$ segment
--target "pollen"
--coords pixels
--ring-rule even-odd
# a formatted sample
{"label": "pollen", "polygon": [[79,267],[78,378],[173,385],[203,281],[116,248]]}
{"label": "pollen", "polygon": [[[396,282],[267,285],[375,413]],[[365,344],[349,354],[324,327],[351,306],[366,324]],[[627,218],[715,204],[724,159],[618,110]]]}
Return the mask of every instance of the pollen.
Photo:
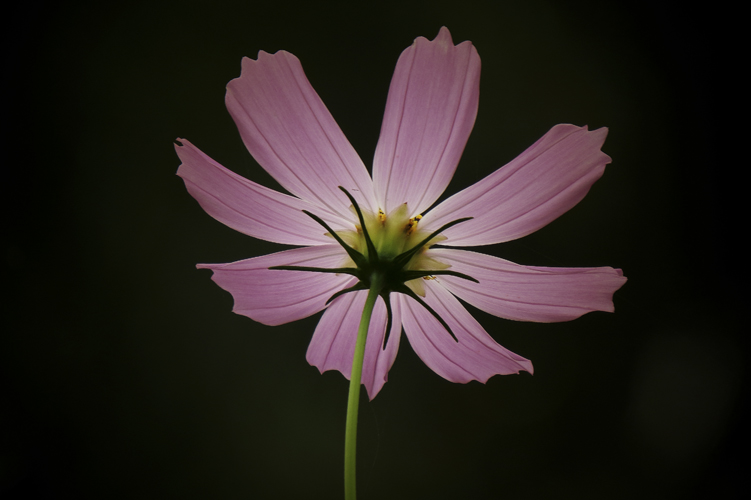
{"label": "pollen", "polygon": [[406,231],[407,235],[411,235],[413,233],[417,226],[418,222],[422,219],[422,215],[417,214],[419,215],[413,216],[415,217],[410,218],[406,226]]}
{"label": "pollen", "polygon": [[383,210],[379,208],[377,218],[378,216],[378,220],[382,223],[385,223],[386,219],[386,215],[384,211]]}

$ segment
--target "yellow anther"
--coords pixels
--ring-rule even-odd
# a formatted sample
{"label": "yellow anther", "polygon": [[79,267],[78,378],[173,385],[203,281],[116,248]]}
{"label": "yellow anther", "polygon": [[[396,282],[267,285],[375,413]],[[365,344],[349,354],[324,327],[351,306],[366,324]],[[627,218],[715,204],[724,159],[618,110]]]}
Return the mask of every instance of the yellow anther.
{"label": "yellow anther", "polygon": [[383,210],[379,208],[378,213],[378,218],[380,222],[384,223],[386,220],[386,215],[383,211]]}
{"label": "yellow anther", "polygon": [[430,275],[428,276],[424,276],[423,279],[426,280],[435,280],[437,279],[436,276]]}
{"label": "yellow anther", "polygon": [[417,214],[419,215],[413,216],[415,217],[410,218],[405,229],[408,235],[412,234],[412,233],[417,226],[418,222],[422,219],[422,215]]}

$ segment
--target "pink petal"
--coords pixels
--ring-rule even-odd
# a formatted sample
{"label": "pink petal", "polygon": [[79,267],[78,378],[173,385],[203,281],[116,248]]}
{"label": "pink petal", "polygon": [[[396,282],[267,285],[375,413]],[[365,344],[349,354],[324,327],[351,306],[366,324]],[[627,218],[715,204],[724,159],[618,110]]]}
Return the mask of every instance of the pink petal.
{"label": "pink petal", "polygon": [[[322,373],[328,370],[338,370],[348,379],[350,379],[357,333],[368,291],[359,291],[345,294],[334,300],[324,313],[318,324],[308,349],[307,359],[310,364],[317,367]],[[395,359],[398,349],[401,332],[401,312],[397,301],[392,301],[392,328],[387,342],[386,349],[382,349],[387,320],[386,308],[382,300],[378,299],[375,305],[368,331],[362,376],[362,382],[365,386],[371,400],[375,397],[387,380],[387,374]]]}
{"label": "pink petal", "polygon": [[400,55],[392,80],[380,136],[374,157],[373,176],[378,200],[386,213],[406,201],[412,215],[423,212],[440,196],[450,182],[472,129],[478,108],[479,94],[480,60],[476,50],[468,40],[454,47],[449,30],[443,27],[433,41],[420,37]]}
{"label": "pink petal", "polygon": [[458,297],[481,310],[500,317],[514,320],[544,322],[569,321],[591,311],[614,312],[613,295],[627,280],[621,270],[609,267],[587,268],[555,268],[524,266],[488,255],[467,251],[441,248],[431,250],[431,256],[451,264],[451,270],[466,274],[480,280],[479,284],[451,276],[439,276],[438,280],[447,289]]}
{"label": "pink petal", "polygon": [[182,177],[189,192],[209,215],[228,226],[247,235],[277,243],[299,245],[312,245],[329,244],[334,240],[324,235],[325,229],[303,213],[303,209],[312,210],[312,206],[304,201],[275,191],[255,183],[227,169],[209,157],[185,139],[178,139],[183,145],[174,145],[181,162],[177,175]]}
{"label": "pink petal", "polygon": [[603,174],[605,166],[611,159],[600,150],[607,134],[606,127],[590,132],[586,127],[562,124],[556,126],[518,157],[500,169],[473,185],[450,197],[428,213],[421,223],[425,229],[436,228],[453,220],[464,217],[475,217],[442,233],[449,238],[442,245],[459,246],[471,246],[492,244],[516,239],[536,231],[569,210],[584,197],[594,182]]}
{"label": "pink petal", "polygon": [[402,308],[402,315],[405,332],[413,348],[418,355],[433,371],[450,381],[464,384],[474,379],[484,383],[493,375],[518,373],[523,370],[532,373],[533,369],[530,361],[507,350],[494,341],[474,318],[451,293],[433,281],[425,281],[426,295],[424,300],[444,319],[458,339],[458,344],[437,320],[423,307],[412,299],[403,295],[398,295]]}
{"label": "pink petal", "polygon": [[212,279],[221,287],[231,293],[234,299],[233,312],[249,317],[263,324],[274,326],[304,318],[324,309],[326,301],[336,292],[353,284],[355,278],[349,275],[295,271],[269,270],[270,266],[290,265],[331,268],[340,267],[346,256],[340,245],[322,245],[294,249],[226,264],[198,264],[198,269],[210,269],[214,272]]}
{"label": "pink petal", "polygon": [[350,202],[337,186],[346,187],[363,207],[377,210],[371,180],[364,165],[305,76],[299,60],[288,52],[280,51],[272,55],[261,51],[257,60],[243,58],[241,76],[231,81],[227,86],[226,105],[236,124],[246,146],[258,163],[292,194],[317,205],[319,210],[328,210],[335,214],[349,214]]}

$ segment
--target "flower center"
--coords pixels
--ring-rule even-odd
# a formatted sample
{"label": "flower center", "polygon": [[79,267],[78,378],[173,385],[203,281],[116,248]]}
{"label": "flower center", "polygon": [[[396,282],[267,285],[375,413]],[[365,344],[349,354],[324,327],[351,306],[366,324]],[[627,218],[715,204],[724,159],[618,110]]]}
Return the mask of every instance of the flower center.
{"label": "flower center", "polygon": [[[408,205],[404,203],[386,215],[380,208],[377,214],[361,209],[362,217],[369,237],[375,249],[379,264],[383,271],[387,271],[391,267],[389,263],[406,251],[418,245],[431,234],[418,228],[422,215],[409,216]],[[447,239],[441,235],[436,235],[421,245],[411,258],[397,271],[426,271],[431,270],[440,271],[448,269],[450,265],[429,256],[426,251],[433,245]],[[356,224],[356,230],[348,231],[337,231],[338,236],[370,261],[370,256],[367,240],[361,224]],[[426,275],[403,283],[422,298],[426,295],[422,279],[436,279],[431,275]],[[341,267],[357,267],[356,263],[348,255]],[[354,204],[351,208],[356,212]]]}
{"label": "flower center", "polygon": [[358,278],[358,282],[349,288],[336,292],[326,304],[343,294],[360,290],[370,290],[373,283],[386,306],[388,317],[384,348],[391,327],[392,317],[389,295],[393,292],[408,295],[428,310],[444,327],[456,342],[456,338],[447,323],[420,297],[426,296],[421,278],[433,279],[436,275],[450,275],[476,282],[476,279],[462,273],[448,270],[448,265],[426,255],[426,250],[432,245],[445,239],[440,233],[453,226],[471,218],[466,218],[455,220],[430,233],[418,230],[419,215],[410,218],[406,203],[397,208],[387,215],[381,210],[376,214],[364,213],[349,192],[340,186],[351,202],[359,222],[355,231],[343,231],[335,232],[319,217],[309,212],[303,211],[325,228],[328,232],[343,248],[349,257],[341,267],[332,269],[300,266],[274,266],[269,269],[348,274]]}

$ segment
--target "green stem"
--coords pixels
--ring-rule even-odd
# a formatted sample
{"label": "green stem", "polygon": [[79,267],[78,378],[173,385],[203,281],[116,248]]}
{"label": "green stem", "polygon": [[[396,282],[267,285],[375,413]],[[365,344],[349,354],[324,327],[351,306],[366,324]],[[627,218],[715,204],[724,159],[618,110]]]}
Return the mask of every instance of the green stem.
{"label": "green stem", "polygon": [[356,500],[356,450],[357,424],[359,405],[359,397],[363,364],[367,335],[373,308],[383,286],[384,279],[379,273],[375,273],[371,276],[369,292],[364,307],[358,331],[353,360],[348,399],[345,439],[345,462],[344,466],[345,500]]}

